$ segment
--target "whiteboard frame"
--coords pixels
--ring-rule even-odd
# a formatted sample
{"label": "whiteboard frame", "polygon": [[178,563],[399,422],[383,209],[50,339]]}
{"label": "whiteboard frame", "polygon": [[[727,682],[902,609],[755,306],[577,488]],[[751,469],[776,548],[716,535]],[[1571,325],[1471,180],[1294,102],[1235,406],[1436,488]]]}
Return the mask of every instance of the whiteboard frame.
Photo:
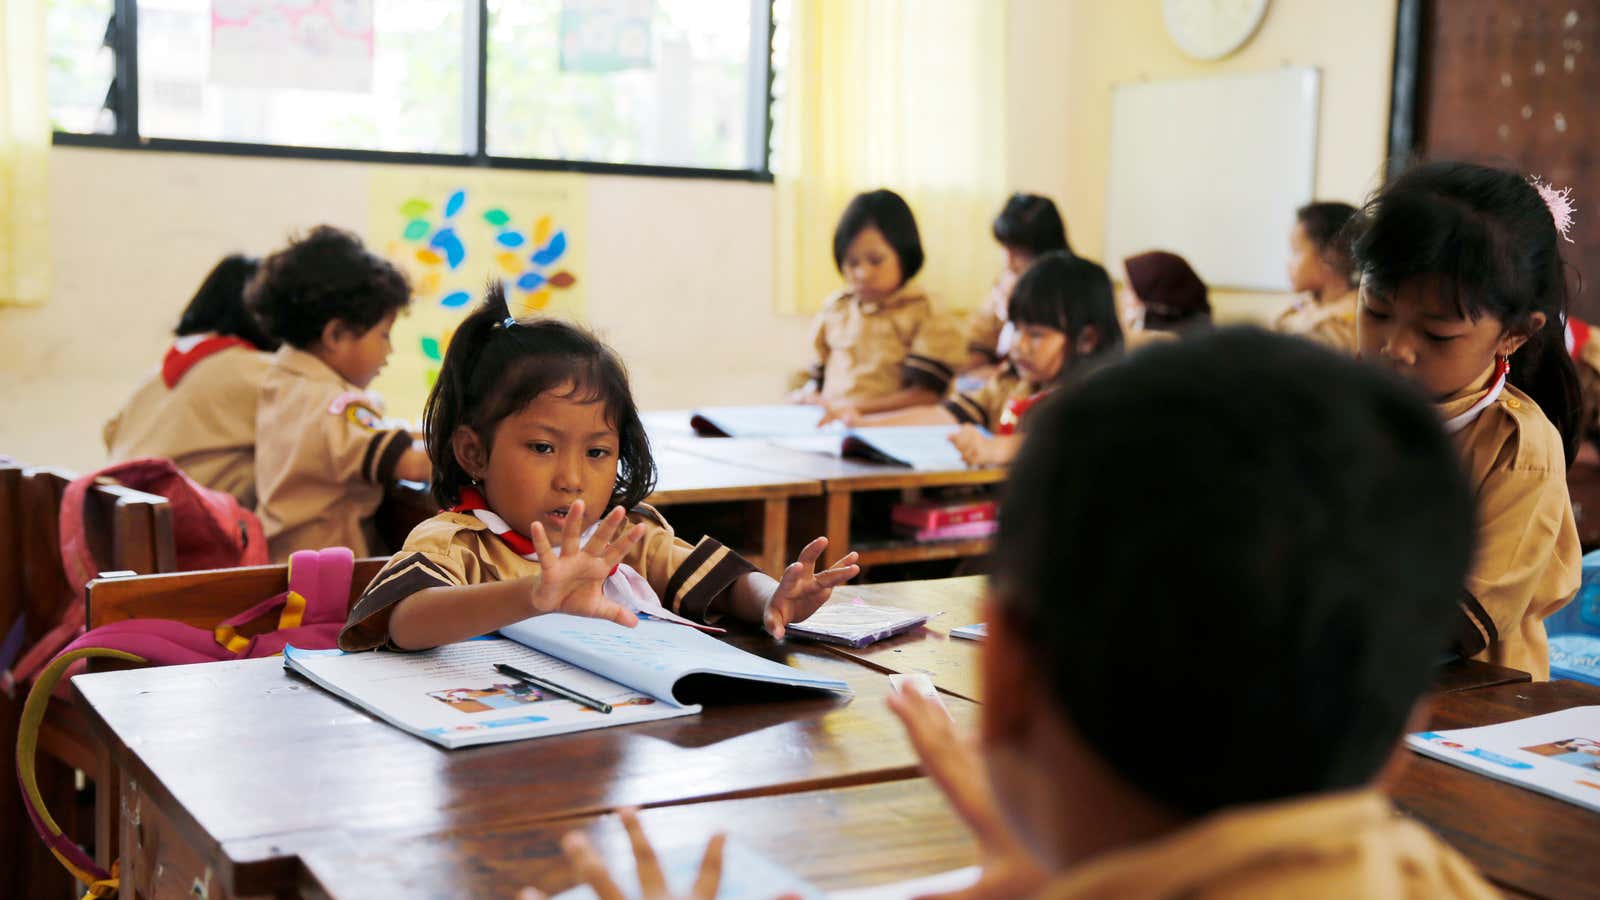
{"label": "whiteboard frame", "polygon": [[[1110,108],[1111,125],[1104,228],[1105,257],[1120,275],[1123,258],[1149,250],[1163,249],[1183,255],[1212,289],[1253,292],[1290,293],[1286,270],[1288,231],[1294,221],[1294,210],[1313,199],[1316,185],[1322,81],[1320,69],[1308,66],[1285,66],[1271,69],[1191,78],[1122,82],[1112,85]],[[1184,240],[1180,233],[1158,229],[1143,240],[1120,239],[1119,232],[1128,214],[1121,195],[1151,179],[1150,173],[1128,169],[1136,155],[1123,152],[1130,125],[1119,115],[1120,101],[1136,92],[1176,88],[1215,87],[1218,103],[1225,103],[1230,93],[1237,93],[1240,81],[1259,81],[1270,78],[1289,78],[1299,107],[1276,143],[1251,143],[1249,134],[1241,144],[1211,143],[1206,153],[1167,158],[1197,167],[1188,176],[1191,185],[1202,175],[1222,176],[1245,178],[1260,170],[1251,161],[1285,146],[1304,156],[1291,162],[1288,179],[1275,187],[1265,186],[1255,212],[1271,217],[1244,234],[1268,243],[1253,248],[1248,240],[1239,250],[1252,255],[1249,264],[1238,263],[1236,255],[1219,258],[1217,253]],[[1227,157],[1229,173],[1199,173],[1201,160]],[[1176,191],[1159,201],[1165,208],[1181,210],[1188,194]],[[1226,203],[1207,208],[1195,208],[1187,219],[1200,222]],[[1229,136],[1205,133],[1195,135],[1194,141],[1227,141]],[[1216,228],[1231,228],[1226,221],[1218,221]],[[1210,197],[1202,194],[1197,200],[1209,204]],[[1262,254],[1274,253],[1271,265]],[[1183,176],[1165,176],[1169,181]]]}

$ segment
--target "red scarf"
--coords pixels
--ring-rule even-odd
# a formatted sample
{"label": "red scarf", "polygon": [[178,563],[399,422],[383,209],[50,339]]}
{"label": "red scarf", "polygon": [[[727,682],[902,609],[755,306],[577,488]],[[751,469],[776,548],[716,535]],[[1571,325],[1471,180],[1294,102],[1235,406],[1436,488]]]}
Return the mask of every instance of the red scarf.
{"label": "red scarf", "polygon": [[998,436],[1007,436],[1015,433],[1024,415],[1034,406],[1046,397],[1054,388],[1046,388],[1026,397],[1013,399],[1007,402],[995,432]]}
{"label": "red scarf", "polygon": [[177,344],[169,348],[163,359],[161,374],[163,382],[171,390],[191,368],[202,360],[219,352],[235,347],[254,348],[250,342],[241,338],[229,336],[216,336],[201,340],[185,351],[179,349]]}
{"label": "red scarf", "polygon": [[[502,531],[497,529],[493,523],[485,522],[498,537],[519,555],[536,558],[537,552],[530,538],[509,527]],[[492,511],[480,491],[473,487],[464,487],[460,493],[459,502],[447,511],[459,513],[472,513],[477,510]]]}
{"label": "red scarf", "polygon": [[1579,358],[1584,347],[1592,337],[1592,330],[1590,325],[1584,321],[1569,317],[1566,321],[1565,334],[1567,348],[1571,357],[1575,360]]}

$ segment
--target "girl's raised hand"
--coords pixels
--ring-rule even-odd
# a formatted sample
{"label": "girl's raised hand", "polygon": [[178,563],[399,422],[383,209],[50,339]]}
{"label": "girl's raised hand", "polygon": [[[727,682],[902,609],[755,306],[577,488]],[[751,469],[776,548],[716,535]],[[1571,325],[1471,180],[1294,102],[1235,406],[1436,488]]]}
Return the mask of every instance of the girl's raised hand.
{"label": "girl's raised hand", "polygon": [[798,561],[787,567],[767,603],[763,618],[763,626],[775,639],[782,639],[788,624],[806,619],[830,598],[832,589],[850,580],[860,573],[860,566],[855,564],[859,554],[852,551],[832,567],[818,573],[815,568],[816,562],[828,545],[827,537],[817,537],[801,551]]}
{"label": "girl's raised hand", "polygon": [[630,628],[639,621],[633,612],[605,597],[603,587],[605,580],[647,530],[643,522],[626,529],[626,511],[617,506],[603,519],[587,543],[581,546],[584,503],[578,499],[570,507],[562,528],[562,553],[558,555],[549,540],[541,523],[535,521],[530,528],[530,536],[540,560],[540,578],[532,598],[535,615],[555,612],[610,620]]}
{"label": "girl's raised hand", "polygon": [[[623,809],[620,815],[634,852],[641,900],[676,900],[679,896],[671,890],[653,847],[643,832],[634,809]],[[616,883],[602,858],[582,832],[573,831],[562,839],[563,853],[580,878],[591,887],[600,900],[623,900],[628,896]],[[714,900],[721,881],[725,834],[713,835],[709,842],[695,882],[683,900]],[[518,900],[546,900],[546,895],[526,887],[518,896]]]}

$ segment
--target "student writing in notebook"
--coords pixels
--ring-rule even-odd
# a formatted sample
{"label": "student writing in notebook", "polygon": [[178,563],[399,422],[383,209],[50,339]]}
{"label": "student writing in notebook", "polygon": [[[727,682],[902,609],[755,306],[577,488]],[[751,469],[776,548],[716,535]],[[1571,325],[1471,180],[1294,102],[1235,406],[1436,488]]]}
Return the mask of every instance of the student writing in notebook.
{"label": "student writing in notebook", "polygon": [[820,404],[825,407],[822,422],[936,402],[945,394],[960,358],[959,334],[936,316],[930,299],[914,280],[925,259],[915,219],[904,199],[890,190],[882,189],[856,196],[842,214],[833,238],[833,258],[847,286],[829,298],[815,320],[813,343],[818,358],[808,371],[808,382],[790,397],[797,402]]}
{"label": "student writing in notebook", "polygon": [[1580,583],[1581,551],[1566,479],[1566,467],[1576,454],[1580,424],[1578,380],[1563,340],[1568,287],[1558,245],[1570,214],[1563,197],[1515,172],[1460,163],[1432,163],[1402,174],[1373,198],[1353,253],[1362,278],[1358,335],[1359,355],[1411,379],[1434,401],[1455,442],[1478,499],[1479,537],[1475,564],[1460,595],[1455,648],[1461,654],[1529,672],[1537,681],[1548,677],[1549,655],[1544,620],[1571,600]]}
{"label": "student writing in notebook", "polygon": [[777,582],[709,536],[692,545],[677,537],[659,512],[642,502],[654,489],[655,467],[622,364],[606,345],[579,328],[554,319],[518,320],[510,316],[500,285],[456,329],[425,410],[425,432],[434,467],[431,490],[445,511],[419,524],[353,607],[339,643],[346,651],[379,647],[422,649],[478,636],[532,616],[555,612],[603,618],[630,626],[653,608],[710,624],[727,615],[761,625],[781,639],[788,623],[805,619],[826,601],[833,588],[860,573],[852,552],[822,572],[814,568],[828,541],[816,538]]}
{"label": "student writing in notebook", "polygon": [[267,258],[247,289],[247,305],[282,343],[263,381],[257,414],[256,477],[259,516],[274,560],[282,561],[298,550],[347,545],[358,557],[368,555],[377,540],[371,519],[381,501],[385,484],[396,479],[426,481],[431,466],[406,429],[386,425],[379,400],[366,390],[393,351],[389,335],[397,314],[410,304],[410,290],[404,276],[392,264],[367,250],[352,233],[321,225]]}
{"label": "student writing in notebook", "polygon": [[1042,255],[1017,281],[1009,303],[1008,320],[1015,333],[1006,365],[976,391],[955,394],[938,406],[926,406],[862,418],[849,424],[880,426],[964,424],[951,438],[969,465],[998,465],[1008,463],[1020,445],[1023,420],[1028,411],[1060,384],[1120,355],[1123,341],[1109,276],[1100,265],[1062,250]]}
{"label": "student writing in notebook", "polygon": [[[976,833],[984,873],[961,898],[1490,898],[1498,895],[1457,852],[1396,811],[1376,786],[1432,676],[1471,552],[1473,503],[1446,436],[1428,403],[1388,374],[1307,342],[1250,330],[1228,330],[1136,354],[1055,395],[1037,412],[1007,488],[985,610],[990,632],[980,651],[983,693],[978,741],[970,744],[936,705],[909,689],[890,695],[928,771]],[[611,876],[579,834],[564,843],[580,874],[604,896]],[[1173,445],[1185,447],[1185,465],[1171,464]],[[707,878],[690,897],[712,897]],[[644,858],[645,838],[627,816]]]}
{"label": "student writing in notebook", "polygon": [[246,282],[256,273],[260,261],[237,253],[217,262],[183,312],[175,330],[176,339],[167,350],[159,367],[145,378],[102,431],[111,463],[147,456],[167,457],[198,484],[234,495],[247,510],[256,506],[255,463],[257,397],[278,344],[247,311],[242,297]]}

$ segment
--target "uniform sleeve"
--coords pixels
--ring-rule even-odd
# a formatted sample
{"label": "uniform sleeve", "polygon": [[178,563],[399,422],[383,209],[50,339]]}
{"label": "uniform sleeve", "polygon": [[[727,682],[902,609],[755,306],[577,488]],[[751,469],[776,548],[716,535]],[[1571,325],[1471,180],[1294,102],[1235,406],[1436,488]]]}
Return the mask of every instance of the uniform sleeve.
{"label": "uniform sleeve", "polygon": [[1002,280],[997,280],[981,307],[973,312],[967,323],[965,350],[984,355],[992,362],[999,362],[1000,358],[997,352],[999,338],[1004,325],[1000,312],[1009,298],[1010,287]]}
{"label": "uniform sleeve", "polygon": [[902,387],[924,387],[942,396],[946,393],[964,354],[961,345],[961,337],[952,323],[927,310],[918,324],[902,365]]}
{"label": "uniform sleeve", "polygon": [[395,555],[376,576],[354,605],[339,636],[339,648],[348,652],[384,647],[394,649],[389,634],[389,622],[395,605],[405,598],[428,588],[459,586],[478,583],[483,580],[479,561],[465,546],[452,542],[443,553],[405,549]]}
{"label": "uniform sleeve", "polygon": [[1576,590],[1579,552],[1575,525],[1564,476],[1546,471],[1496,467],[1480,490],[1477,558],[1460,602],[1453,648],[1466,657],[1494,650],[1504,639],[1518,640],[1525,619],[1532,614],[1547,614]]}
{"label": "uniform sleeve", "polygon": [[816,358],[812,364],[805,370],[806,377],[815,383],[818,389],[822,387],[827,359],[831,351],[827,339],[827,306],[817,314],[813,323],[813,333],[812,342]]}
{"label": "uniform sleeve", "polygon": [[1306,333],[1306,337],[1329,348],[1342,353],[1353,354],[1356,349],[1355,323],[1352,319],[1339,315],[1324,319],[1316,324]]}
{"label": "uniform sleeve", "polygon": [[102,431],[102,435],[103,443],[108,453],[110,453],[115,443],[117,433],[123,413],[120,409],[114,416],[105,422]]}
{"label": "uniform sleeve", "polygon": [[366,407],[352,402],[340,412],[326,411],[320,419],[335,476],[341,481],[363,480],[374,483],[385,483],[393,480],[396,466],[414,439],[405,429],[386,429],[367,424],[363,420],[379,421],[377,413]]}
{"label": "uniform sleeve", "polygon": [[675,536],[670,527],[653,509],[642,507],[635,511],[652,527],[624,561],[640,572],[657,593],[666,608],[686,617],[712,625],[727,612],[729,604],[728,591],[738,579],[757,570],[754,565],[737,553],[708,536],[693,545]]}
{"label": "uniform sleeve", "polygon": [[993,432],[1010,392],[1006,380],[997,375],[989,379],[977,391],[954,394],[942,404],[960,423],[977,425]]}

